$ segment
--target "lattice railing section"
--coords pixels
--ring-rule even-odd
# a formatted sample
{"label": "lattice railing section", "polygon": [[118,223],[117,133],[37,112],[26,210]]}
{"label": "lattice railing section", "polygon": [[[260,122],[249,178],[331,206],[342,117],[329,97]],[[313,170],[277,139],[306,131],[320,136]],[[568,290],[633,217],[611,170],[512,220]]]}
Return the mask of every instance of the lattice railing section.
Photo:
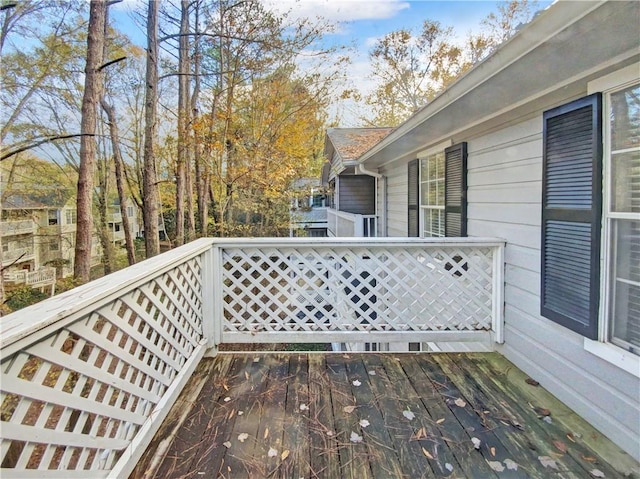
{"label": "lattice railing section", "polygon": [[357,246],[258,247],[225,248],[222,253],[224,321],[222,335],[238,340],[238,333],[250,333],[254,341],[268,340],[268,333],[378,332],[489,331],[495,318],[494,285],[495,254],[497,246],[435,244],[427,245],[396,245],[388,244]]}
{"label": "lattice railing section", "polygon": [[[1,406],[1,477],[105,477],[135,438],[149,423],[188,362],[198,348],[202,348],[202,309],[201,256],[195,257],[124,289],[121,295],[117,294],[95,307],[90,305],[77,313],[61,327],[12,353],[2,357]],[[52,476],[50,470],[59,470],[58,475]]]}

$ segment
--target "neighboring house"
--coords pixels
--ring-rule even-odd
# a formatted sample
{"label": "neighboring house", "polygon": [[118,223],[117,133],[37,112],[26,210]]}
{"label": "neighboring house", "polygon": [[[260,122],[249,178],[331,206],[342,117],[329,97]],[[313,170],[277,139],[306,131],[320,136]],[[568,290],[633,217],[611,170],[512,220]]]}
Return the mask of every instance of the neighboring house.
{"label": "neighboring house", "polygon": [[[64,277],[73,274],[75,236],[77,227],[75,198],[64,189],[51,192],[34,194],[18,193],[10,193],[3,199],[1,224],[3,253],[2,261],[5,277],[20,283],[25,275],[15,274],[19,272],[35,272],[51,266],[57,267],[58,275]],[[97,264],[101,258],[101,247],[95,237],[92,246],[92,263]]]}
{"label": "neighboring house", "polygon": [[365,170],[357,160],[359,156],[391,132],[393,128],[333,128],[327,130],[324,151],[328,162],[323,169],[322,180],[325,187],[329,190],[330,206],[328,212],[328,236],[339,237],[378,237],[378,224],[379,212],[377,206],[377,192],[380,186],[378,173]]}
{"label": "neighboring house", "polygon": [[294,194],[291,207],[290,232],[290,237],[327,237],[327,196],[318,179],[304,178],[296,181],[292,186],[292,190]]}
{"label": "neighboring house", "polygon": [[[119,200],[117,199],[109,207],[108,224],[111,240],[114,245],[125,246],[125,236],[123,224],[123,220]],[[126,213],[132,237],[137,238],[143,236],[143,226],[139,209],[132,199],[125,200]]]}
{"label": "neighboring house", "polygon": [[383,236],[458,236],[497,237],[505,239],[505,340],[499,351],[633,456],[640,460],[640,29],[640,1],[557,2],[544,11],[495,52],[395,130],[359,157],[356,166],[379,174],[376,211],[382,217],[378,229]]}

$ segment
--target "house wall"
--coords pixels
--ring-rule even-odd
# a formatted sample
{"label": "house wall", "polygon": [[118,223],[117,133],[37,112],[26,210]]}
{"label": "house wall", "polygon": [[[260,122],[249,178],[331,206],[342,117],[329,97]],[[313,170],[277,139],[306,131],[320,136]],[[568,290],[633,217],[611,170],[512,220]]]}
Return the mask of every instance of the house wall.
{"label": "house wall", "polygon": [[339,210],[355,214],[370,215],[375,214],[375,178],[370,176],[360,175],[348,176],[350,175],[341,175],[338,184],[339,190],[338,194],[339,202]]}
{"label": "house wall", "polygon": [[[550,105],[542,104],[540,109],[504,126],[495,126],[478,135],[468,131],[456,135],[455,142],[468,141],[468,235],[478,237],[497,237],[506,239],[505,263],[505,343],[498,348],[505,356],[634,457],[639,460],[638,440],[640,428],[639,378],[587,351],[583,337],[540,316],[540,242],[542,178],[542,113]],[[379,169],[387,181],[388,215],[387,236],[407,236],[407,163],[410,158],[401,158]],[[574,93],[569,97],[556,100],[558,106],[576,98]]]}

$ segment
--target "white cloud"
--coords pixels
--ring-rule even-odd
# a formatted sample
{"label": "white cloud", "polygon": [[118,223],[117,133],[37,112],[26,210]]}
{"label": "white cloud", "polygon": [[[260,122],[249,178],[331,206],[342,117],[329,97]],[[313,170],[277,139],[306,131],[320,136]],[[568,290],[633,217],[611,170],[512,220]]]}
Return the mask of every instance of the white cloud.
{"label": "white cloud", "polygon": [[394,17],[398,12],[411,7],[407,1],[399,0],[263,0],[264,5],[277,12],[283,14],[290,11],[291,18],[310,18],[321,17],[331,21],[340,22],[374,19],[384,19]]}

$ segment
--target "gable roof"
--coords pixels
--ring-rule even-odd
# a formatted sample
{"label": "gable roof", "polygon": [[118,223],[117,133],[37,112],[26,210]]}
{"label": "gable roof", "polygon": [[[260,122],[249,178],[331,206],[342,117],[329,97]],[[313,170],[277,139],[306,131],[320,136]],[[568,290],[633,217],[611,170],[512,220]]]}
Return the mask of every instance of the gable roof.
{"label": "gable roof", "polygon": [[325,154],[328,160],[333,164],[335,154],[338,154],[338,163],[346,163],[357,160],[360,156],[376,144],[394,130],[394,128],[386,127],[380,127],[378,128],[333,128],[327,129],[325,144]]}
{"label": "gable roof", "polygon": [[371,170],[402,157],[414,157],[425,148],[451,140],[455,142],[466,141],[471,129],[478,133],[492,124],[498,125],[517,120],[546,105],[556,104],[558,99],[583,96],[590,80],[638,61],[640,54],[638,27],[640,23],[640,1],[559,1],[546,9],[485,60],[477,65],[379,142],[359,157],[358,161]]}
{"label": "gable roof", "polygon": [[74,195],[71,191],[63,188],[59,189],[40,191],[27,193],[21,192],[11,192],[3,199],[2,208],[6,210],[15,209],[29,209],[33,210],[54,209],[60,209],[64,207]]}

